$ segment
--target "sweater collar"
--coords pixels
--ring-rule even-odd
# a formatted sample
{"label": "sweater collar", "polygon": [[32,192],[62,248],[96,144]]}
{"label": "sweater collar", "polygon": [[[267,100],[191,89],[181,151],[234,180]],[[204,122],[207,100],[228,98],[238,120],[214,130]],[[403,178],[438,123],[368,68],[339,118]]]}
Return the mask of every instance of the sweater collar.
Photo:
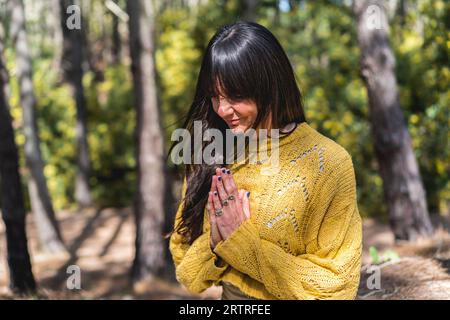
{"label": "sweater collar", "polygon": [[[307,136],[316,131],[306,122],[297,123],[295,129],[291,133],[285,134],[280,133],[279,138],[279,147],[286,146],[292,143],[298,143],[300,139],[307,137]],[[262,143],[262,145],[258,147],[259,152],[268,150],[271,151],[271,138],[267,138],[267,143]]]}
{"label": "sweater collar", "polygon": [[[292,144],[300,146],[300,140],[305,138],[317,131],[309,125],[309,124],[305,122],[300,122],[302,123],[298,123],[294,130],[287,134],[280,134],[278,144],[278,148],[285,148]],[[272,153],[271,141],[269,137],[266,143],[257,143],[257,153],[259,158],[261,153],[264,152],[269,155]],[[237,163],[230,164],[230,168],[234,170],[235,168],[244,166],[249,165],[244,163],[237,164]],[[248,148],[246,151],[246,158],[245,162],[248,161]]]}

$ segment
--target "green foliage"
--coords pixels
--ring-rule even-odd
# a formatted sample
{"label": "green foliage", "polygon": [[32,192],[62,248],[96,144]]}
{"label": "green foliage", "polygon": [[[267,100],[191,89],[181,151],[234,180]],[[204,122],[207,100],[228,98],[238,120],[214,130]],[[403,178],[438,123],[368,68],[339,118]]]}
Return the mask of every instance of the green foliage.
{"label": "green foliage", "polygon": [[90,72],[85,78],[84,84],[88,102],[88,137],[93,173],[90,183],[94,186],[93,194],[98,203],[102,205],[112,205],[116,206],[129,204],[135,189],[135,161],[134,134],[136,119],[132,89],[132,81],[128,66],[109,67],[105,72],[105,81],[98,83],[93,82],[93,76]]}
{"label": "green foliage", "polygon": [[173,6],[166,8],[157,18],[156,64],[158,72],[161,106],[163,117],[162,122],[165,129],[166,144],[168,147],[171,143],[170,137],[173,130],[182,125],[184,120],[181,116],[187,111],[192,101],[203,52],[209,40],[219,27],[232,21],[239,14],[241,9],[239,1],[207,1],[194,8]]}
{"label": "green foliage", "polygon": [[[75,169],[74,164],[75,150],[73,142],[75,138],[75,106],[73,101],[67,98],[70,94],[67,87],[56,85],[58,75],[51,66],[51,60],[40,59],[34,61],[34,75],[33,79],[35,94],[38,103],[36,107],[37,121],[41,143],[41,150],[45,165],[44,170],[49,190],[53,199],[55,208],[59,209],[70,205],[73,201],[73,182],[75,178]],[[22,110],[19,104],[19,90],[16,77],[11,76],[11,97],[10,102],[13,124],[16,129],[16,142],[19,148],[20,162],[21,168],[26,168],[23,151],[25,140],[23,129]],[[14,70],[13,59],[9,59],[9,70]],[[25,182],[28,176],[28,171],[23,169]],[[12,52],[6,55],[12,58]]]}
{"label": "green foliage", "polygon": [[371,263],[374,264],[379,264],[380,262],[380,258],[378,252],[378,251],[375,246],[370,246],[369,249],[369,253],[371,257],[372,261]]}
{"label": "green foliage", "polygon": [[[127,66],[118,66],[109,68],[105,72],[105,81],[100,83],[94,83],[92,74],[88,73],[84,80],[85,92],[88,108],[88,140],[92,164],[92,172],[90,181],[94,198],[99,205],[128,205],[132,198],[135,182],[135,165],[133,136],[135,124],[135,115],[131,90],[132,83]],[[68,208],[74,204],[74,187],[76,168],[76,146],[75,142],[76,108],[67,85],[59,83],[58,79],[59,75],[52,66],[52,60],[46,59],[36,59],[33,66],[34,70],[33,82],[37,101],[37,111],[39,134],[41,141],[41,149],[45,167],[44,171],[55,209]],[[23,149],[25,139],[22,123],[22,111],[19,104],[19,95],[16,77],[11,77],[11,112],[13,116],[16,130],[16,141],[19,147],[21,157],[21,167],[25,168]],[[24,176],[26,181],[28,171],[24,170]],[[12,62],[9,69],[15,69]]]}
{"label": "green foliage", "polygon": [[167,9],[159,18],[158,23],[160,35],[157,42],[156,62],[159,78],[161,104],[163,126],[166,130],[166,144],[170,145],[170,137],[172,130],[182,125],[182,120],[180,116],[185,112],[193,97],[193,92],[195,88],[196,74],[196,70],[200,62],[200,51],[196,46],[195,41],[190,36],[194,27],[193,20],[189,19],[189,14],[186,10],[178,9]]}
{"label": "green foliage", "polygon": [[[278,1],[266,0],[260,2],[258,22],[266,26],[277,36],[292,62],[303,97],[307,119],[314,127],[346,148],[352,156],[356,171],[359,210],[363,216],[386,217],[382,184],[378,171],[368,119],[368,109],[366,91],[359,75],[359,54],[354,19],[349,8],[340,1],[284,1],[293,7],[277,8]],[[430,212],[449,212],[450,186],[450,148],[448,144],[450,117],[450,85],[449,40],[450,2],[444,1],[422,0],[417,2],[410,2],[403,17],[398,13],[393,14],[391,20],[391,44],[397,58],[396,73],[399,84],[401,105],[407,122],[427,193]],[[201,1],[199,5],[182,5],[177,1],[166,5],[156,19],[156,61],[159,99],[161,103],[162,121],[167,146],[173,130],[181,125],[192,100],[202,55],[208,41],[220,26],[239,20],[243,13],[242,1]],[[135,117],[129,61],[125,60],[123,65],[106,68],[104,82],[95,82],[91,73],[86,74],[84,83],[88,105],[88,139],[92,164],[92,189],[97,203],[107,205],[130,205],[135,185],[134,133]],[[30,20],[30,41],[33,45],[34,81],[38,104],[37,113],[46,173],[50,191],[57,209],[73,205],[75,170],[75,107],[66,85],[60,85],[54,60],[58,51],[50,37],[38,34],[39,20]],[[11,103],[17,142],[22,151],[25,139],[22,131],[17,82],[14,76],[14,56],[8,49],[6,55],[11,76]],[[106,41],[110,31],[93,18],[97,15],[89,13],[85,15],[90,43],[96,40]],[[97,2],[84,6],[98,11],[103,2]],[[24,169],[23,155],[21,150],[21,165]],[[110,24],[110,16],[103,21]]]}
{"label": "green foliage", "polygon": [[378,250],[375,246],[370,246],[369,249],[369,254],[371,258],[371,264],[377,265],[380,264],[390,261],[394,261],[399,259],[400,258],[398,254],[394,251],[390,249],[386,250],[383,254],[380,254]]}
{"label": "green foliage", "polygon": [[[322,132],[344,146],[352,156],[356,168],[360,212],[366,216],[386,216],[386,210],[383,199],[382,181],[378,172],[368,120],[368,108],[365,87],[359,76],[359,54],[354,19],[349,8],[329,2],[302,1],[298,7],[287,12],[281,12],[276,19],[268,9],[259,21],[270,28],[281,41],[293,64],[304,98],[307,120]],[[450,103],[449,34],[450,2],[425,0],[414,4],[410,3],[405,19],[395,13],[391,21],[391,44],[396,55],[397,63],[396,73],[399,83],[401,105],[406,118],[427,193],[430,212],[449,212],[450,186],[450,149],[448,145],[450,116],[449,107]]]}
{"label": "green foliage", "polygon": [[450,62],[449,58],[450,48],[449,34],[450,20],[450,3],[445,1],[435,1],[427,0],[418,2],[416,11],[412,10],[407,13],[403,24],[399,23],[394,24],[392,33],[397,60],[397,75],[401,90],[400,94],[412,139],[414,150],[419,162],[421,172],[426,188],[430,210],[434,212],[449,212],[450,208],[446,207],[450,198],[450,148],[449,143],[450,107]]}

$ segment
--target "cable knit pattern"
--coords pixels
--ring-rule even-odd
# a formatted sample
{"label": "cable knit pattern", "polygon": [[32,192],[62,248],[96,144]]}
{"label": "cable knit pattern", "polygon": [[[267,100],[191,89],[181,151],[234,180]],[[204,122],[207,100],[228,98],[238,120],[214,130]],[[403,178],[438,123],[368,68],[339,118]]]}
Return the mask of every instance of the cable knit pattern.
{"label": "cable knit pattern", "polygon": [[[201,292],[212,285],[219,285],[222,280],[231,283],[247,295],[260,299],[355,299],[360,276],[362,241],[361,220],[357,204],[355,174],[351,157],[344,148],[303,122],[290,134],[279,139],[279,172],[262,171],[271,163],[255,164],[244,163],[230,165],[237,187],[251,191],[250,202],[251,218],[242,223],[225,241],[221,241],[212,252],[209,245],[210,229],[208,213],[205,209],[204,232],[192,245],[183,244],[180,234],[174,232],[170,240],[170,249],[175,262],[177,279],[193,292]],[[176,215],[175,223],[180,222],[181,204]],[[183,196],[187,186],[183,183]],[[219,263],[219,257],[223,259],[224,263]],[[270,144],[266,150],[272,151]]]}

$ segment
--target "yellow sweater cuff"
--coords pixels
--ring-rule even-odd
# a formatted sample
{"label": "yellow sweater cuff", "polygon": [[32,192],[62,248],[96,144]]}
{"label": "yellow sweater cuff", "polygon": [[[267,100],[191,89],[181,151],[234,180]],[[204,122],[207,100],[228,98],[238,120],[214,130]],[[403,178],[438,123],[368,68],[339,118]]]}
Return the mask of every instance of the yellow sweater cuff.
{"label": "yellow sweater cuff", "polygon": [[244,261],[248,260],[248,257],[255,254],[254,247],[255,243],[254,241],[255,237],[260,237],[257,229],[250,219],[246,219],[227,239],[218,243],[215,248],[214,251],[217,255],[221,257],[228,263],[233,266],[239,265]]}

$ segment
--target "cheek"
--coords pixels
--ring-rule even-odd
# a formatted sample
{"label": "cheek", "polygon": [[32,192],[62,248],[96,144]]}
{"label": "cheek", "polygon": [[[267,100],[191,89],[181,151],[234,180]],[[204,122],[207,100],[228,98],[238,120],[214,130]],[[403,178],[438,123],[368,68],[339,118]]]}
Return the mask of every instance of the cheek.
{"label": "cheek", "polygon": [[212,108],[214,112],[220,116],[221,113],[219,109],[219,103],[212,101]]}
{"label": "cheek", "polygon": [[213,108],[216,113],[219,117],[224,118],[225,116],[225,115],[224,111],[222,107],[216,106],[217,107]]}
{"label": "cheek", "polygon": [[252,104],[245,103],[241,104],[240,104],[235,108],[236,112],[240,115],[240,117],[250,120],[254,121],[252,120],[256,119],[257,113],[257,109],[256,105]]}

